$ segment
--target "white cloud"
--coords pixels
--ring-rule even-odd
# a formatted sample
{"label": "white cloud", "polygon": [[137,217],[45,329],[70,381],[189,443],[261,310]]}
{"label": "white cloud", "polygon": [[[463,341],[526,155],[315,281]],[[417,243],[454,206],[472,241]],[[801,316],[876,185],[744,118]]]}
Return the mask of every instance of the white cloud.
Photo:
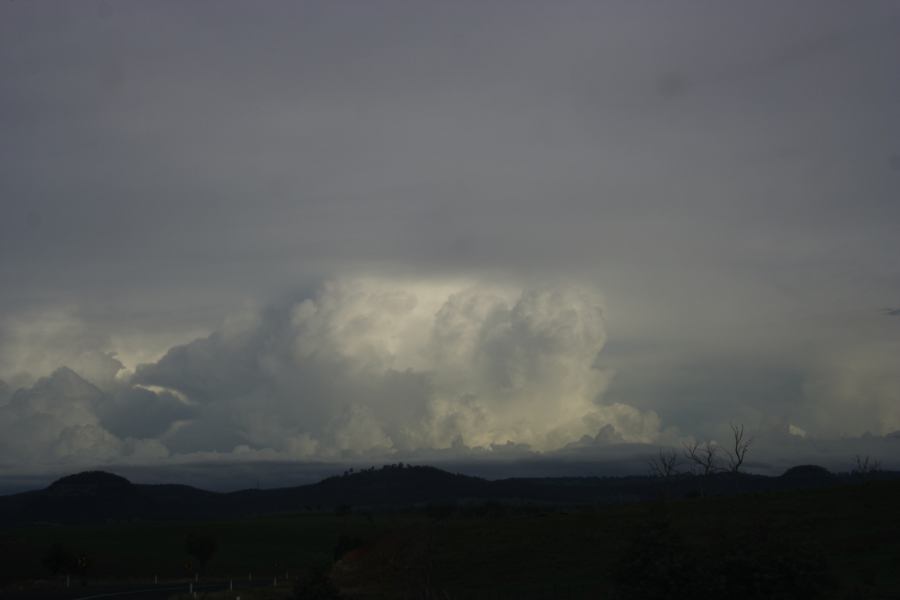
{"label": "white cloud", "polygon": [[33,384],[38,378],[47,376],[60,366],[66,366],[96,385],[103,387],[111,384],[124,365],[116,359],[108,338],[77,316],[74,310],[60,308],[48,310],[28,312],[7,317],[0,324],[0,376],[18,387]]}
{"label": "white cloud", "polygon": [[796,436],[802,438],[807,437],[807,432],[802,428],[792,424],[788,424],[788,431],[789,435]]}
{"label": "white cloud", "polygon": [[[143,429],[158,427],[161,412],[166,410],[172,399],[147,390],[125,387],[110,395],[69,369],[64,367],[38,380],[30,387],[18,389],[0,409],[0,455],[2,462],[16,468],[55,465],[85,465],[115,461],[152,461],[168,456],[168,451],[159,440],[137,435]],[[118,431],[117,422],[124,422],[123,408],[127,405],[129,412],[125,431]],[[106,420],[110,413],[113,417],[112,425]]]}
{"label": "white cloud", "polygon": [[[94,369],[105,385],[95,386],[67,368],[11,394],[0,409],[3,461],[21,464],[153,463],[157,462],[285,460],[377,460],[395,457],[472,457],[498,459],[574,452],[589,457],[617,446],[637,447],[641,444],[678,445],[684,435],[701,433],[667,426],[654,411],[627,403],[627,397],[603,398],[614,373],[601,367],[607,336],[602,298],[594,289],[572,286],[526,287],[472,280],[341,278],[324,284],[310,298],[234,315],[211,335],[171,348],[159,361],[140,366],[131,379],[103,377],[112,370]],[[770,445],[792,456],[815,452],[807,442],[834,436],[883,435],[900,428],[895,399],[900,385],[892,367],[895,344],[839,349],[806,377],[804,405],[770,418],[779,434]],[[77,335],[40,337],[51,342]],[[757,455],[774,461],[773,453],[762,450]],[[59,360],[79,354],[62,353]]]}
{"label": "white cloud", "polygon": [[240,319],[210,337],[173,349],[156,364],[141,367],[134,378],[139,384],[163,386],[181,393],[200,407],[195,420],[181,431],[201,443],[191,451],[230,451],[235,433],[248,447],[319,456],[450,447],[454,442],[486,447],[511,441],[541,450],[557,448],[609,425],[626,441],[650,441],[658,434],[659,418],[624,405],[605,406],[598,401],[612,374],[594,366],[606,338],[600,295],[591,290],[565,287],[527,289],[468,281],[408,281],[384,278],[354,278],[327,282],[315,296],[285,308]]}

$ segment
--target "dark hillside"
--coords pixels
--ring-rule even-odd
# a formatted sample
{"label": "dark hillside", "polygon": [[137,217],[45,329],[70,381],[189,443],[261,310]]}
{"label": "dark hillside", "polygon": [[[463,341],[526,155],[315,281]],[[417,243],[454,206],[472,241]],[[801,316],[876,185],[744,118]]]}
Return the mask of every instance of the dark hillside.
{"label": "dark hillside", "polygon": [[444,499],[479,498],[491,497],[492,483],[480,478],[450,473],[433,467],[423,466],[400,466],[387,466],[379,470],[373,468],[339,477],[332,477],[324,480],[314,486],[316,493],[325,501],[333,502],[340,499],[344,505],[357,503],[379,505],[395,503],[402,497],[407,504],[437,501]]}
{"label": "dark hillside", "polygon": [[64,477],[42,490],[0,497],[0,524],[12,525],[32,522],[81,523],[130,520],[213,519],[341,509],[392,510],[435,505],[474,504],[488,502],[553,505],[591,505],[641,502],[663,497],[671,499],[826,488],[878,479],[886,480],[897,479],[900,474],[883,472],[866,476],[835,475],[820,467],[808,465],[792,468],[780,477],[725,473],[708,476],[680,475],[667,478],[637,477],[609,478],[586,477],[509,479],[494,481],[448,472],[429,466],[390,465],[379,469],[372,468],[327,478],[316,484],[286,488],[217,493],[182,485],[139,485],[117,475],[98,471],[86,472]]}

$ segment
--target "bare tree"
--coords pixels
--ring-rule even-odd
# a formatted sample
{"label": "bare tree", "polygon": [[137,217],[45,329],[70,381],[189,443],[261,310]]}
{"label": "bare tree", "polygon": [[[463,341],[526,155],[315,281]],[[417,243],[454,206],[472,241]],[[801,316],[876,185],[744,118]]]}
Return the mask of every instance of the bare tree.
{"label": "bare tree", "polygon": [[717,461],[718,447],[709,441],[702,443],[696,441],[689,444],[687,443],[683,444],[685,457],[702,475],[706,476],[711,474],[717,470]]}
{"label": "bare tree", "polygon": [[729,470],[734,473],[738,473],[744,462],[746,454],[749,450],[753,440],[749,437],[745,437],[744,424],[739,425],[731,424],[730,427],[732,431],[733,444],[732,449],[728,451],[729,457]]}
{"label": "bare tree", "polygon": [[664,478],[668,478],[677,474],[677,470],[679,462],[677,452],[673,449],[665,450],[660,448],[656,457],[651,458],[648,462],[652,475],[656,477]]}
{"label": "bare tree", "polygon": [[860,457],[858,454],[855,459],[856,466],[852,469],[851,474],[864,477],[880,471],[880,461],[870,458],[870,456]]}

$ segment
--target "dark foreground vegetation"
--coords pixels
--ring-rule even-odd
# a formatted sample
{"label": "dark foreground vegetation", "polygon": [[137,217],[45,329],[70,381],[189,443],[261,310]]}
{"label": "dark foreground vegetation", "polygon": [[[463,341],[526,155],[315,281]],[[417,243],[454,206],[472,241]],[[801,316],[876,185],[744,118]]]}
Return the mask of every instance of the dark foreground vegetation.
{"label": "dark foreground vegetation", "polygon": [[[752,476],[686,477],[606,481],[627,490],[648,489],[633,502],[577,501],[584,489],[564,494],[559,488],[592,488],[589,480],[532,480],[529,485],[546,487],[544,498],[477,496],[482,480],[450,475],[434,469],[394,468],[350,474],[323,483],[333,496],[329,504],[298,505],[292,513],[201,518],[189,510],[190,518],[68,519],[69,523],[10,521],[0,532],[2,597],[63,594],[65,577],[87,590],[115,580],[141,582],[229,579],[279,581],[278,587],[239,592],[244,600],[255,598],[719,598],[828,599],[900,598],[900,481],[885,474],[842,478],[814,468],[800,468],[763,486]],[[91,490],[86,480],[113,482],[94,473],[74,480],[84,487],[66,493],[73,504],[92,497],[94,507],[112,507],[130,492]],[[463,485],[467,492],[395,505],[386,501],[412,492],[427,477],[437,486]],[[237,593],[220,592],[208,598],[231,598]],[[512,481],[511,489],[522,490],[523,481]]]}

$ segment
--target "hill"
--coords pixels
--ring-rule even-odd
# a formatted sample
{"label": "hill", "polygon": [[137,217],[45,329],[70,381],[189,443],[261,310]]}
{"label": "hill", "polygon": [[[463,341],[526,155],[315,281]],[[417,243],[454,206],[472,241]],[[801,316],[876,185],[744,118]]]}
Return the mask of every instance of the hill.
{"label": "hill", "polygon": [[[302,512],[357,509],[370,511],[431,506],[496,502],[511,504],[563,505],[619,504],[646,501],[661,497],[684,498],[834,487],[861,481],[857,477],[833,474],[820,467],[806,465],[793,468],[780,477],[725,473],[705,477],[684,475],[667,478],[635,477],[613,478],[522,478],[491,481],[476,477],[450,473],[433,467],[399,465],[363,470],[327,478],[315,484],[285,488],[217,493],[182,485],[153,485],[135,484],[118,475],[99,471],[90,471],[63,477],[44,489],[0,497],[0,524],[9,525],[40,522],[75,523],[229,518]],[[900,479],[898,472],[871,475],[884,479]]]}

